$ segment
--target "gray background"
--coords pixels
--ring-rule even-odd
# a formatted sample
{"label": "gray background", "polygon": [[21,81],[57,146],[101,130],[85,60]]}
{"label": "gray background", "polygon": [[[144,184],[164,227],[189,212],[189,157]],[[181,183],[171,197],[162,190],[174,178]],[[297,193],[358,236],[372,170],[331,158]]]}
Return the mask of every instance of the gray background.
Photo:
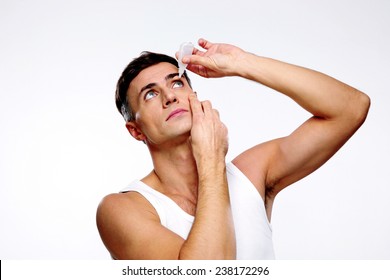
{"label": "gray background", "polygon": [[[283,191],[275,201],[272,221],[277,259],[390,259],[390,184],[388,180],[390,151],[389,114],[390,1],[311,1],[307,0],[287,1],[149,1],[87,0],[43,1],[0,0],[0,259],[110,259],[99,237],[95,224],[96,207],[104,195],[118,191],[128,183],[147,174],[152,167],[146,147],[130,137],[114,104],[115,84],[121,72],[130,60],[145,49],[174,55],[183,41],[196,42],[200,36],[212,41],[231,43],[251,52],[311,68],[324,72],[365,92],[371,97],[372,107],[366,122],[353,138],[327,163],[313,174]],[[237,78],[205,79],[190,75],[200,99],[210,99],[229,129],[230,146],[228,160],[244,150],[258,143],[288,134],[310,116],[289,99],[258,84]]]}

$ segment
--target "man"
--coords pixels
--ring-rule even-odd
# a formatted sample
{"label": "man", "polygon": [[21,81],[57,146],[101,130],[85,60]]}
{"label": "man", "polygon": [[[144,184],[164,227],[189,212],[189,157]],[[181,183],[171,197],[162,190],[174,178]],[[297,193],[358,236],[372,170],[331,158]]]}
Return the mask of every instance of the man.
{"label": "man", "polygon": [[364,123],[371,102],[367,95],[337,80],[318,72],[249,53],[237,47],[226,44],[214,44],[201,38],[198,43],[203,50],[194,49],[193,54],[182,59],[183,63],[188,63],[187,70],[207,78],[237,76],[260,83],[288,96],[313,116],[294,131],[291,135],[260,144],[240,154],[230,163],[224,162],[228,147],[227,130],[209,101],[200,102],[191,87],[188,76],[178,77],[177,61],[162,55],[147,53],[136,59],[126,68],[118,82],[116,97],[117,107],[125,118],[128,131],[136,139],[144,142],[150,151],[154,168],[151,173],[139,181],[135,181],[120,193],[108,195],[99,205],[97,213],[97,225],[104,244],[115,259],[273,259],[272,234],[269,222],[275,197],[281,190],[311,173],[327,161],[354,133]]}

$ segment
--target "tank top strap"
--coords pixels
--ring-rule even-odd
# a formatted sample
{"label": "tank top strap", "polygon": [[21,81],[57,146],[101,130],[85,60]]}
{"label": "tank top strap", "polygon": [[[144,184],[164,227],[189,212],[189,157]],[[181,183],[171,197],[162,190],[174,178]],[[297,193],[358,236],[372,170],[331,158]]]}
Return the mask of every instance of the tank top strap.
{"label": "tank top strap", "polygon": [[154,207],[156,211],[159,216],[161,224],[165,226],[167,222],[166,221],[166,214],[163,207],[160,202],[162,194],[156,191],[152,188],[145,184],[141,181],[137,180],[135,180],[128,185],[119,192],[124,193],[132,191],[136,192],[140,194]]}

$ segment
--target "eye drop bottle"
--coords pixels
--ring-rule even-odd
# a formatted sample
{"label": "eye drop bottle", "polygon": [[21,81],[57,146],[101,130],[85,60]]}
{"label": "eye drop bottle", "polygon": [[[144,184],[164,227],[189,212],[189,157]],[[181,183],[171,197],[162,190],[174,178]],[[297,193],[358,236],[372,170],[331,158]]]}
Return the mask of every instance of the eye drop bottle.
{"label": "eye drop bottle", "polygon": [[180,78],[183,74],[187,66],[187,64],[182,63],[182,59],[183,57],[191,55],[193,50],[194,46],[191,42],[185,42],[181,44],[178,57],[179,71],[179,76]]}

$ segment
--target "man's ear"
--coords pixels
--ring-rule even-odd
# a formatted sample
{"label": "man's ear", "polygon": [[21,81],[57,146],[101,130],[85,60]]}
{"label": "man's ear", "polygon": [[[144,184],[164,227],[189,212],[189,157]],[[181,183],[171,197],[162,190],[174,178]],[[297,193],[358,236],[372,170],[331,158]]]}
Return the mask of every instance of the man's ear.
{"label": "man's ear", "polygon": [[141,141],[145,141],[146,140],[146,136],[143,133],[138,127],[136,123],[132,121],[126,123],[126,127],[129,132],[132,136],[133,137],[137,140]]}

